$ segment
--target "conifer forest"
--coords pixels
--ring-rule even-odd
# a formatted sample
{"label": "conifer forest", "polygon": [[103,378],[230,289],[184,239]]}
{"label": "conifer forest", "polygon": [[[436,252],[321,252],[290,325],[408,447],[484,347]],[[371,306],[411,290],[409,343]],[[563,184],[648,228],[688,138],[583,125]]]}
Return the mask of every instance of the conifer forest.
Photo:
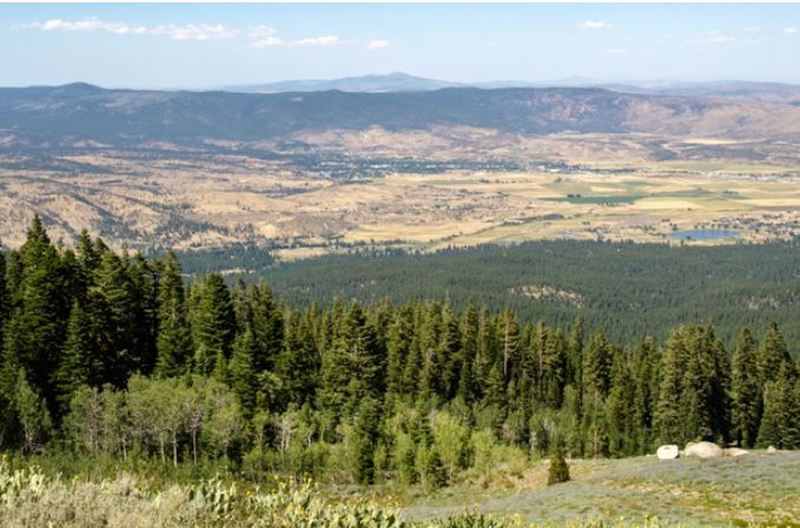
{"label": "conifer forest", "polygon": [[565,328],[520,318],[511,310],[491,311],[473,302],[458,311],[445,299],[368,305],[331,299],[329,303],[288,308],[266,283],[229,283],[214,272],[187,282],[173,253],[156,260],[114,251],[84,232],[75,249],[54,245],[37,216],[22,246],[3,255],[0,294],[3,351],[0,366],[0,448],[23,455],[57,452],[121,460],[144,459],[172,469],[220,462],[246,475],[269,474],[359,484],[394,482],[436,488],[458,481],[462,473],[486,461],[486,452],[510,446],[543,458],[558,450],[571,459],[625,457],[653,453],[658,445],[704,440],[750,448],[800,449],[800,381],[797,364],[776,324],[741,329],[734,347],[725,347],[712,325],[677,325],[662,342],[649,338],[627,345],[608,340],[603,329],[586,327],[579,318]]}

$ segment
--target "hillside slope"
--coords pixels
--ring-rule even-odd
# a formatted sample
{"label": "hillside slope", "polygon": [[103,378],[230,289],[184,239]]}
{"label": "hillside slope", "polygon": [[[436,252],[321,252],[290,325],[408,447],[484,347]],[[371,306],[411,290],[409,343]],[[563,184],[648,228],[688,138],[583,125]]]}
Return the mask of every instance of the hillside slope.
{"label": "hillside slope", "polygon": [[154,141],[193,143],[205,140],[253,141],[288,137],[296,133],[339,129],[360,130],[376,127],[395,131],[464,126],[527,135],[538,135],[569,131],[585,133],[622,133],[629,132],[745,138],[766,138],[783,139],[800,137],[800,107],[789,104],[699,97],[677,97],[619,93],[595,88],[508,88],[502,89],[450,88],[426,92],[382,93],[347,93],[336,91],[301,93],[253,94],[219,92],[177,92],[106,90],[82,83],[67,86],[0,89],[0,140],[4,145],[67,144],[81,139],[113,144],[126,144]]}

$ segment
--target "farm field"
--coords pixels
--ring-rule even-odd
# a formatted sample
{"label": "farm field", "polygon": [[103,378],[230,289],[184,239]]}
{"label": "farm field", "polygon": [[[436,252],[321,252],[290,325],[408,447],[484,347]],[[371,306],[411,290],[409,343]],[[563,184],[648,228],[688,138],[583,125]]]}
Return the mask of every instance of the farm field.
{"label": "farm field", "polygon": [[97,233],[115,247],[190,249],[245,243],[272,248],[279,259],[290,260],[339,251],[357,245],[431,251],[442,247],[558,239],[714,244],[788,239],[800,233],[800,174],[790,166],[738,162],[696,161],[648,162],[635,158],[574,165],[533,164],[530,169],[510,171],[459,169],[423,173],[384,169],[349,179],[301,170],[281,162],[245,156],[221,155],[183,158],[166,152],[151,160],[125,153],[63,157],[60,162],[78,164],[78,169],[66,171],[43,168],[0,169],[0,239],[11,248],[22,242],[30,217],[38,211],[57,238],[72,242],[83,227]]}

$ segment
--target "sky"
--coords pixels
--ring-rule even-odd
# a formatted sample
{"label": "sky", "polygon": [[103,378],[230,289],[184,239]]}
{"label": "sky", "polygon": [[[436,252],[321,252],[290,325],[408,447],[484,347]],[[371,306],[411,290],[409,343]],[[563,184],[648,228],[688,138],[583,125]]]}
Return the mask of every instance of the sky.
{"label": "sky", "polygon": [[800,4],[188,4],[0,4],[0,86],[53,85],[81,81],[108,87],[155,88],[203,88],[294,79],[322,79],[400,71],[419,76],[462,82],[505,80],[545,82],[577,77],[606,82],[641,80],[700,81],[728,79],[800,82]]}

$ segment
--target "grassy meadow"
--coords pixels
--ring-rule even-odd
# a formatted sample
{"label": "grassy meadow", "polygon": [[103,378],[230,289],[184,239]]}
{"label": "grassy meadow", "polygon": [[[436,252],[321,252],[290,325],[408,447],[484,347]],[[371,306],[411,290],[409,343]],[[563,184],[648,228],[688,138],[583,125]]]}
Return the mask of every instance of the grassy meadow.
{"label": "grassy meadow", "polygon": [[653,456],[611,460],[574,460],[570,462],[573,481],[550,487],[546,487],[547,461],[538,462],[515,474],[501,474],[493,481],[478,481],[445,489],[431,497],[419,496],[403,509],[403,514],[412,519],[437,518],[460,511],[479,511],[490,515],[518,517],[524,521],[557,525],[576,520],[587,522],[592,520],[641,519],[652,516],[663,522],[688,526],[800,526],[800,452],[782,452],[770,456],[761,450],[742,457],[703,460],[694,458],[660,461]]}
{"label": "grassy meadow", "polygon": [[730,526],[737,527],[800,527],[800,452],[780,452],[770,455],[758,450],[739,458],[658,460],[653,456],[611,460],[570,460],[571,482],[546,487],[548,461],[529,462],[505,452],[494,469],[466,476],[465,480],[434,492],[421,486],[402,487],[392,484],[361,487],[291,482],[272,478],[256,483],[223,476],[208,476],[189,481],[162,479],[128,469],[111,476],[79,474],[68,477],[17,461],[0,460],[0,525],[5,527],[78,526],[138,527],[153,526],[205,526],[443,528],[603,527],[658,528]]}

